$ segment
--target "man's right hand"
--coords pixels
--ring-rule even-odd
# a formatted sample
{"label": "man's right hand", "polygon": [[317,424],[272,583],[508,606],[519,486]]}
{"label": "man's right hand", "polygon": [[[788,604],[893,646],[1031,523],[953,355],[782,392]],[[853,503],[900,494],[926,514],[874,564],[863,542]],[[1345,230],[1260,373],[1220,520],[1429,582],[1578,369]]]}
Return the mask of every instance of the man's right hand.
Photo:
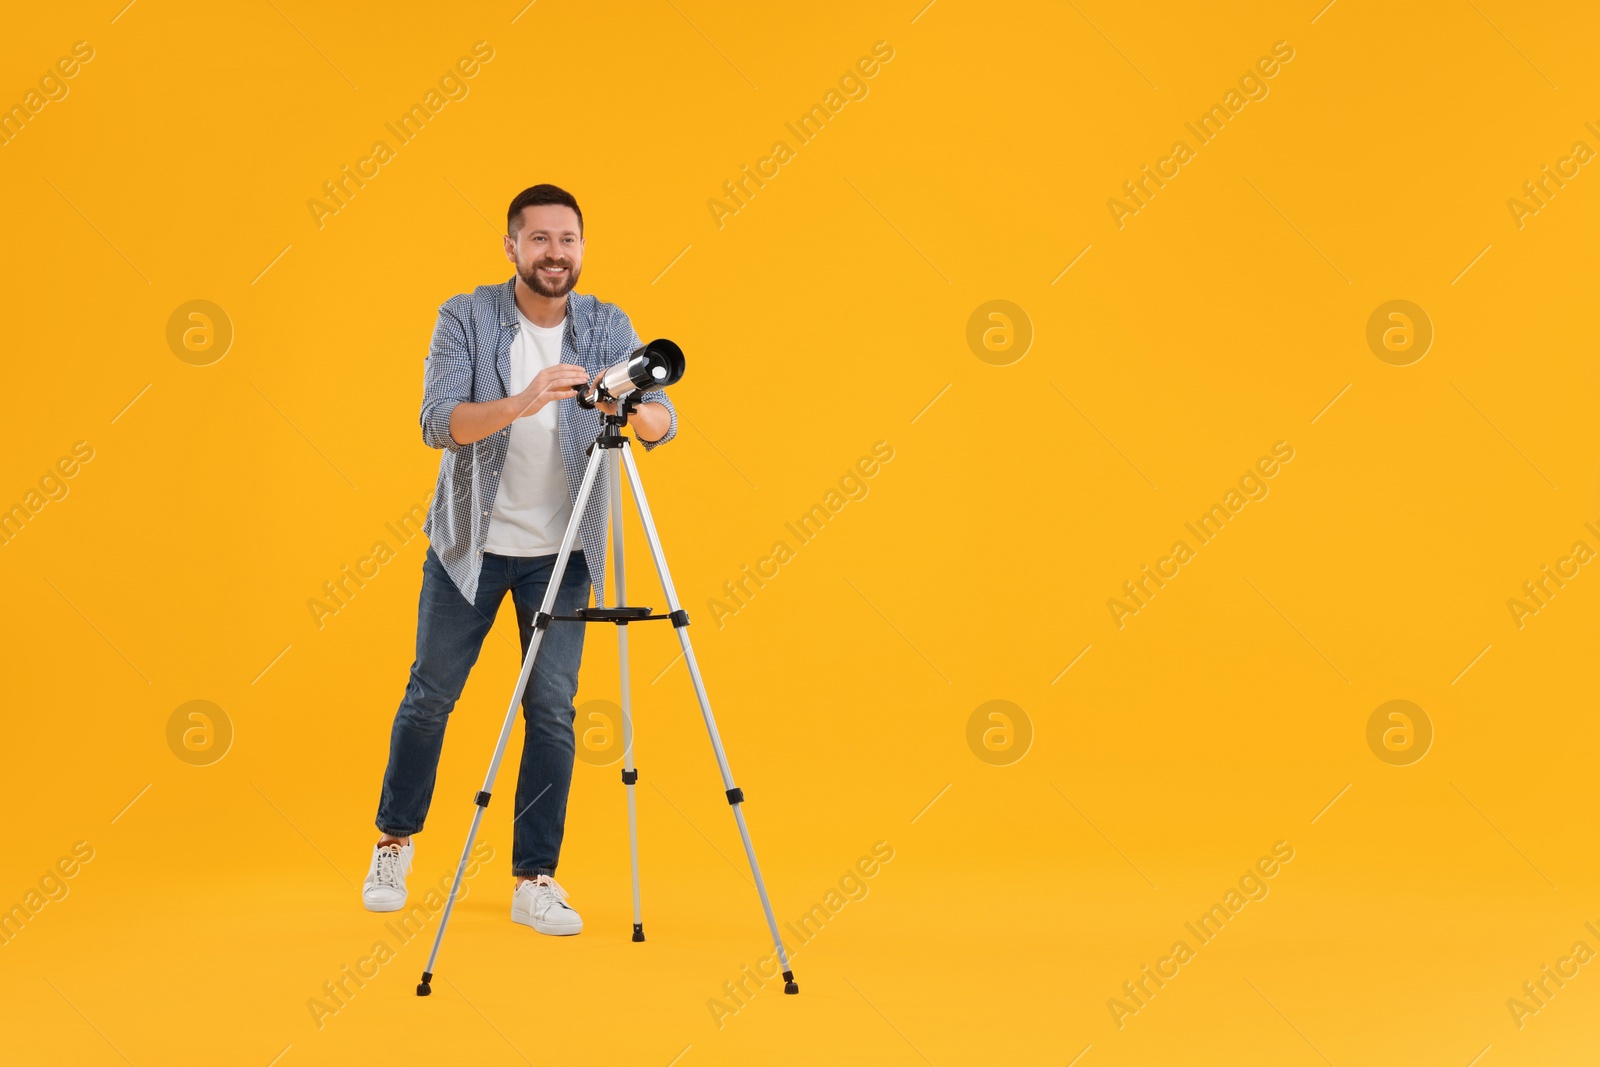
{"label": "man's right hand", "polygon": [[574,396],[574,386],[589,382],[589,373],[581,366],[562,363],[540,370],[525,389],[514,397],[518,417],[526,417],[536,414],[545,406],[554,401]]}
{"label": "man's right hand", "polygon": [[531,416],[553,401],[575,396],[573,386],[587,384],[590,375],[580,365],[558,364],[538,372],[527,388],[516,394],[498,400],[481,402],[458,402],[451,408],[449,416],[449,432],[452,443],[458,447],[474,443],[497,433],[509,432],[506,428],[519,418]]}

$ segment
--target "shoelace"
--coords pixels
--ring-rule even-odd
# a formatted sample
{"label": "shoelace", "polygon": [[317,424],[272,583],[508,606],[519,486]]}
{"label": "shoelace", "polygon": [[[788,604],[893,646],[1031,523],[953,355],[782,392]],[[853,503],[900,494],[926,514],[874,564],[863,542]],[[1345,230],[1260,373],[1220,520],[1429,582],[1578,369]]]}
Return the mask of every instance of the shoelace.
{"label": "shoelace", "polygon": [[564,905],[568,897],[568,893],[549,875],[539,875],[528,884],[535,886],[536,908],[541,911],[553,904]]}
{"label": "shoelace", "polygon": [[374,881],[381,885],[399,888],[403,885],[401,851],[397,846],[385,846],[378,849],[376,869],[374,873]]}

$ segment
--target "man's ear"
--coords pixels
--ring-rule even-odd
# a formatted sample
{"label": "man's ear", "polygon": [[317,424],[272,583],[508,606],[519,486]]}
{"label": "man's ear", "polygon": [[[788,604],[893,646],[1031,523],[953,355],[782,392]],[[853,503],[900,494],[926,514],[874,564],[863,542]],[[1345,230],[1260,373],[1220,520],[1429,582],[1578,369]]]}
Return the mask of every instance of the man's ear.
{"label": "man's ear", "polygon": [[516,263],[515,248],[515,242],[513,237],[509,235],[502,235],[503,247],[507,257],[512,263]]}

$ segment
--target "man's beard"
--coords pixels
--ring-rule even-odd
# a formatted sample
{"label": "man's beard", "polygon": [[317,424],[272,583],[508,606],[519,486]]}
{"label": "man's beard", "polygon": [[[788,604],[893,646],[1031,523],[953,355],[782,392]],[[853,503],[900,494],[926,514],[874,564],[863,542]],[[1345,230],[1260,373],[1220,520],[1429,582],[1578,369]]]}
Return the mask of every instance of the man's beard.
{"label": "man's beard", "polygon": [[[548,298],[560,298],[569,293],[574,287],[581,273],[581,267],[575,268],[572,263],[559,260],[542,260],[533,264],[527,269],[518,271],[520,279],[538,295]],[[567,271],[562,281],[553,285],[537,273],[541,266],[567,266]]]}

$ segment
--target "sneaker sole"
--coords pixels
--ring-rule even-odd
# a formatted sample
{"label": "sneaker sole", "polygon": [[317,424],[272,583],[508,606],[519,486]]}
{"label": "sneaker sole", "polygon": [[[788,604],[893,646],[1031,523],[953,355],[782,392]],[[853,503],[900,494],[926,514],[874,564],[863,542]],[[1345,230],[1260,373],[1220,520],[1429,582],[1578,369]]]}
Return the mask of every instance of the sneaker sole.
{"label": "sneaker sole", "polygon": [[369,901],[363,898],[363,902],[365,909],[371,912],[385,913],[398,911],[403,909],[406,905],[406,900],[403,899],[397,903],[390,905],[376,905]]}
{"label": "sneaker sole", "polygon": [[576,926],[564,926],[558,927],[532,918],[515,914],[511,917],[515,923],[531,927],[539,933],[554,936],[568,936],[580,933],[582,929],[581,920]]}

